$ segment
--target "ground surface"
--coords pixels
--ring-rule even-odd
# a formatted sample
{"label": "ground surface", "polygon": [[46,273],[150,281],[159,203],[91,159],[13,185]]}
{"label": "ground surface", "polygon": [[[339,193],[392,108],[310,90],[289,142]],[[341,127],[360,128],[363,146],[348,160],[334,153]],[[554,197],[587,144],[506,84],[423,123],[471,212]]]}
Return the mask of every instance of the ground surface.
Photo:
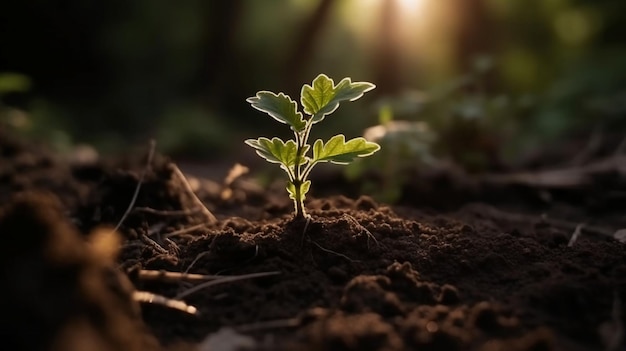
{"label": "ground surface", "polygon": [[[225,187],[220,181],[190,179],[192,187],[218,220],[212,223],[197,208],[168,161],[157,156],[146,169],[145,154],[91,164],[70,164],[38,147],[4,138],[0,146],[0,197],[4,206],[0,219],[3,242],[1,289],[3,342],[8,349],[103,350],[189,349],[215,332],[254,350],[623,350],[626,291],[626,246],[608,236],[626,225],[626,212],[596,192],[614,190],[595,188],[593,195],[581,190],[538,203],[547,196],[528,188],[490,190],[490,196],[481,197],[475,188],[470,195],[452,190],[459,184],[423,184],[406,190],[401,206],[380,205],[367,196],[356,197],[346,186],[328,179],[319,181],[319,190],[306,202],[313,220],[307,225],[291,221],[291,204],[282,188],[264,190],[242,178]],[[196,291],[188,290],[198,283],[146,278],[146,269],[228,276],[265,272],[280,274],[220,284]],[[131,294],[136,289],[172,298],[177,297],[198,309],[197,316],[159,305],[133,302]],[[142,185],[132,209],[119,227],[120,239],[97,228],[103,225],[113,227],[124,217],[140,179]],[[204,343],[205,350],[232,350],[228,347]],[[576,241],[570,241],[579,223],[586,224]]]}

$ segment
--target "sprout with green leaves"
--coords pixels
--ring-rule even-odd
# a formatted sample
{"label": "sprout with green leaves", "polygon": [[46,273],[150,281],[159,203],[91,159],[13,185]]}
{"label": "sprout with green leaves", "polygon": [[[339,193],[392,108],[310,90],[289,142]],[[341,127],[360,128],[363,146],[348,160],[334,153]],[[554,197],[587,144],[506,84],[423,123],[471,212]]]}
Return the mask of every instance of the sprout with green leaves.
{"label": "sprout with green leaves", "polygon": [[[336,110],[342,101],[354,101],[363,96],[365,92],[375,89],[375,85],[367,82],[352,82],[350,78],[344,78],[336,86],[333,80],[323,74],[316,76],[311,86],[306,84],[302,87],[300,100],[303,107],[304,114],[298,111],[297,103],[283,93],[276,94],[268,91],[260,91],[253,97],[247,99],[253,108],[265,112],[277,121],[289,125],[294,133],[295,139],[286,142],[276,137],[270,139],[263,137],[256,139],[249,139],[244,142],[254,148],[259,156],[272,163],[277,163],[288,175],[287,191],[294,202],[295,212],[295,219],[308,219],[303,203],[306,195],[310,188],[311,182],[308,178],[313,167],[317,164],[323,162],[329,162],[337,164],[348,164],[358,157],[363,157],[371,155],[380,149],[379,145],[360,137],[346,141],[343,134],[336,135],[325,142],[318,138],[311,146],[308,142],[311,127]],[[312,155],[308,154],[312,148]]]}

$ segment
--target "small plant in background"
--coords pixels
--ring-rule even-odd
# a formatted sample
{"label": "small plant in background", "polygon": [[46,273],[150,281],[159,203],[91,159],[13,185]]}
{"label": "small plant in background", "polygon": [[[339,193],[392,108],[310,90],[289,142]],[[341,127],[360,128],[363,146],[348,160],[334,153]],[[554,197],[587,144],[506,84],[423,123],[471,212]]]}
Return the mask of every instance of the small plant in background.
{"label": "small plant in background", "polygon": [[[355,158],[368,156],[379,150],[380,146],[361,137],[356,138],[346,141],[343,134],[336,135],[325,142],[318,138],[312,146],[307,142],[313,125],[320,122],[339,107],[340,102],[357,100],[366,92],[374,89],[376,85],[366,82],[352,82],[350,78],[344,78],[336,86],[333,80],[321,73],[313,81],[311,86],[306,84],[302,87],[300,100],[304,114],[298,111],[297,103],[283,93],[276,94],[268,91],[260,91],[253,97],[247,99],[253,108],[265,112],[279,122],[289,125],[294,133],[295,138],[286,142],[276,137],[270,139],[263,137],[256,139],[249,139],[244,142],[254,148],[259,156],[272,163],[278,163],[288,176],[287,190],[294,203],[295,211],[295,219],[303,219],[308,218],[304,206],[305,195],[309,191],[311,182],[308,178],[313,167],[317,164],[323,162],[329,162],[337,164],[350,164]],[[312,156],[308,154],[312,148]]]}
{"label": "small plant in background", "polygon": [[406,90],[380,99],[376,102],[380,124],[367,129],[363,135],[366,140],[378,143],[383,149],[373,157],[355,162],[345,169],[345,176],[350,180],[360,179],[362,190],[381,202],[394,203],[402,199],[403,188],[413,180],[418,173],[426,174],[432,170],[448,170],[454,167],[467,172],[479,172],[492,171],[512,161],[520,140],[520,132],[515,133],[517,125],[527,113],[533,101],[527,96],[517,97],[494,93],[487,89],[488,77],[494,61],[488,56],[481,55],[475,58],[472,68],[469,72],[431,91]]}
{"label": "small plant in background", "polygon": [[[345,175],[348,179],[353,180],[361,179],[364,192],[370,194],[377,200],[389,203],[393,203],[399,200],[402,194],[402,187],[408,181],[412,171],[418,168],[431,167],[436,161],[432,151],[432,146],[436,140],[436,135],[429,127],[427,123],[419,121],[388,120],[378,125],[366,129],[363,135],[366,140],[378,143],[381,147],[381,152],[373,157],[352,164],[346,168]],[[375,181],[370,181],[366,174],[374,170],[378,175]]]}

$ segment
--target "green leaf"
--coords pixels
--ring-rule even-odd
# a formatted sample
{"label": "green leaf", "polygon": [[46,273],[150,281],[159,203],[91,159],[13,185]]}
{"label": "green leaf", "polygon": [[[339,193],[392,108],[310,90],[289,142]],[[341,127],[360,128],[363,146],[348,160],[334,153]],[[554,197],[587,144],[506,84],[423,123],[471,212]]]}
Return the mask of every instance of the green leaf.
{"label": "green leaf", "polygon": [[283,93],[276,94],[268,91],[260,91],[253,97],[248,98],[246,101],[250,103],[252,107],[263,112],[265,112],[278,121],[286,124],[292,127],[292,129],[298,132],[304,130],[306,123],[303,118],[302,113],[297,111],[297,103],[288,96]]}
{"label": "green leaf", "polygon": [[[289,181],[286,188],[289,194],[289,198],[293,200],[297,199],[296,198],[296,189],[294,184],[290,181]],[[311,182],[312,181],[308,180],[303,183],[302,182],[301,191],[302,192],[301,197],[300,197],[302,201],[306,198],[305,196],[308,192],[310,188]]]}
{"label": "green leaf", "polygon": [[[272,140],[262,137],[258,139],[249,139],[244,142],[254,148],[258,155],[270,162],[281,164],[289,168],[295,166],[297,146],[293,140],[288,140],[286,143],[275,136]],[[308,150],[309,146],[305,145],[302,154],[304,155]],[[302,157],[300,164],[306,163],[306,159]]]}
{"label": "green leaf", "polygon": [[335,85],[333,80],[324,74],[321,74],[316,77],[311,85],[306,84],[302,87],[301,96],[301,103],[304,108],[304,112],[312,116],[311,120],[313,124],[319,122],[327,115],[335,111],[338,107],[340,102],[348,100],[353,101],[361,97],[366,92],[375,88],[375,85],[367,82],[351,82],[351,78],[345,78]]}
{"label": "green leaf", "polygon": [[333,137],[324,144],[322,140],[318,139],[314,144],[313,149],[313,162],[329,162],[339,164],[347,164],[353,161],[355,158],[368,156],[379,150],[380,146],[361,137],[352,139],[347,142],[345,140],[345,136],[340,134]]}

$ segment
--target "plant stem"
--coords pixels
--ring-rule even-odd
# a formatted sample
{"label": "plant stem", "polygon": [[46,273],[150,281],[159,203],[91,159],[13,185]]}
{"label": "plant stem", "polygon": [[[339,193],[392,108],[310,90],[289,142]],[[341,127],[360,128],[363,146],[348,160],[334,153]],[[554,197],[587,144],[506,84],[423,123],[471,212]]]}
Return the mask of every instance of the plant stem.
{"label": "plant stem", "polygon": [[306,215],[303,202],[302,191],[303,181],[301,177],[301,163],[303,146],[306,141],[306,135],[302,138],[299,132],[295,132],[297,148],[296,151],[296,155],[294,171],[295,174],[293,182],[294,187],[295,191],[294,201],[295,211],[295,219],[300,220],[306,218]]}
{"label": "plant stem", "polygon": [[308,216],[306,213],[303,202],[302,192],[302,188],[303,182],[297,180],[294,182],[295,192],[295,197],[294,201],[295,209],[295,218],[296,220],[300,220],[304,219]]}

